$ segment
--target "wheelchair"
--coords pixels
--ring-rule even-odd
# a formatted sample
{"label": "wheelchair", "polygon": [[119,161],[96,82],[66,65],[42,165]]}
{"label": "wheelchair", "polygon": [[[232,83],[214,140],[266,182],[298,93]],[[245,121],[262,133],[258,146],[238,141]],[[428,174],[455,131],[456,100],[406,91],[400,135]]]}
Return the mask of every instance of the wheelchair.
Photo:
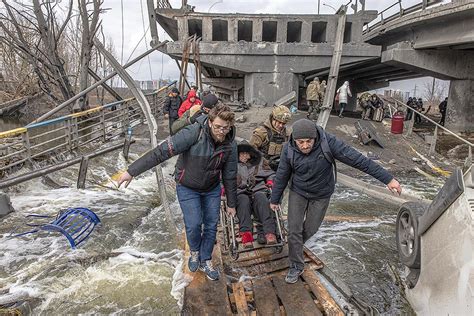
{"label": "wheelchair", "polygon": [[[226,210],[226,199],[224,195],[221,199],[220,218],[220,223],[222,230],[223,237],[224,251],[228,252],[233,260],[238,260],[240,253],[249,252],[264,248],[274,248],[275,253],[281,253],[287,240],[286,232],[283,226],[283,216],[280,208],[277,212],[274,212],[276,225],[276,231],[277,243],[269,245],[260,245],[247,248],[240,246],[240,238],[239,233],[238,220],[236,216],[229,216]],[[256,239],[256,221],[253,214],[253,229],[252,233],[255,241]]]}

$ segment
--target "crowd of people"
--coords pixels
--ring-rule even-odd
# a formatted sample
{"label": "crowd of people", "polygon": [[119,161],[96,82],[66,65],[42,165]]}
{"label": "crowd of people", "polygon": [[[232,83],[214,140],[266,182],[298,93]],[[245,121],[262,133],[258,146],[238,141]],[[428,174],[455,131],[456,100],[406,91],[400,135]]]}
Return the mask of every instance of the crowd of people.
{"label": "crowd of people", "polygon": [[[190,272],[203,271],[209,280],[218,280],[220,274],[211,261],[218,225],[222,191],[226,197],[226,210],[229,216],[237,216],[239,223],[239,232],[243,247],[253,247],[253,229],[252,216],[256,222],[257,242],[263,244],[277,244],[274,211],[279,209],[285,188],[289,186],[288,229],[289,269],[285,279],[288,284],[297,282],[304,269],[303,243],[317,232],[328,207],[330,198],[335,188],[335,159],[373,176],[385,184],[392,191],[401,194],[401,186],[393,176],[378,164],[316,125],[313,120],[301,119],[294,122],[291,129],[287,126],[291,119],[291,111],[285,106],[274,106],[268,118],[254,130],[249,142],[236,143],[235,114],[228,105],[222,104],[212,92],[199,99],[197,89],[189,91],[186,98],[189,102],[183,103],[178,91],[173,88],[163,108],[163,112],[169,120],[170,136],[156,147],[131,164],[118,180],[118,187],[124,182],[126,187],[133,178],[174,156],[178,155],[174,173],[177,197],[183,214],[187,240],[190,250],[188,265]],[[317,113],[322,97],[318,95],[318,103],[312,104]],[[339,93],[351,93],[346,84],[345,91],[341,88]]]}
{"label": "crowd of people", "polygon": [[[361,117],[364,120],[371,120],[380,122],[388,115],[383,100],[375,93],[363,92],[357,99],[357,103],[362,110]],[[326,90],[326,81],[320,82],[318,77],[315,77],[308,85],[306,89],[306,102],[308,109],[307,118],[316,122],[323,108],[323,103]],[[422,98],[418,98],[410,97],[406,103],[408,107],[405,112],[405,120],[411,120],[414,114],[414,123],[419,125],[422,121],[422,116],[418,112],[429,112],[424,107]],[[345,81],[336,91],[334,104],[337,108],[338,115],[341,119],[348,103],[348,98],[353,96],[350,87],[349,82]],[[446,120],[447,106],[447,97],[438,106],[441,117],[439,124],[444,126]],[[414,108],[417,112],[413,111]]]}

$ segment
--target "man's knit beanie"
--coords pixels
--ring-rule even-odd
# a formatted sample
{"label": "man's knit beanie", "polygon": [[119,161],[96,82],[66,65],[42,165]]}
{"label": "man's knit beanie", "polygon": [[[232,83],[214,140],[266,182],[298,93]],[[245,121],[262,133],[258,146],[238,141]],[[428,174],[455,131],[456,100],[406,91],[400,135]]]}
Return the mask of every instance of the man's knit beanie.
{"label": "man's knit beanie", "polygon": [[175,87],[173,87],[171,91],[173,93],[178,93],[179,95],[179,90]]}
{"label": "man's knit beanie", "polygon": [[316,124],[312,121],[308,119],[301,119],[294,122],[294,123],[292,127],[292,135],[293,139],[314,139],[318,137],[317,133]]}
{"label": "man's knit beanie", "polygon": [[218,102],[218,98],[213,94],[207,94],[203,99],[203,101],[202,106],[208,108],[208,109],[212,109],[217,103]]}

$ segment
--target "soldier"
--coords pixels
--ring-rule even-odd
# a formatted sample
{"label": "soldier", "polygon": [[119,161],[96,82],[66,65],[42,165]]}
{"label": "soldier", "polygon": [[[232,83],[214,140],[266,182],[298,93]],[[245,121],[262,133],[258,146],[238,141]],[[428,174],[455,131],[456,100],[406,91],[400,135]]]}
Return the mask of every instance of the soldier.
{"label": "soldier", "polygon": [[[285,106],[280,105],[274,107],[272,112],[267,120],[261,125],[254,130],[250,140],[250,145],[251,145],[262,153],[263,157],[267,160],[268,164],[273,171],[276,171],[278,167],[280,155],[284,144],[289,140],[290,131],[286,128],[286,124],[291,120],[291,111]],[[259,218],[257,220],[257,241],[260,245],[268,243],[265,237],[264,229]]]}
{"label": "soldier", "polygon": [[279,159],[284,143],[288,141],[290,132],[286,128],[286,124],[291,120],[291,111],[285,106],[280,105],[274,107],[272,112],[267,120],[261,125],[254,130],[250,140],[250,144],[261,152],[262,152],[263,156],[269,163],[271,168],[276,171],[278,167]]}
{"label": "soldier", "polygon": [[319,79],[318,77],[315,77],[312,82],[310,82],[307,88],[306,93],[306,98],[308,102],[309,107],[308,110],[308,118],[312,120],[317,120],[320,110],[320,92],[321,88],[320,84]]}
{"label": "soldier", "polygon": [[319,95],[320,105],[322,105],[322,103],[323,103],[326,90],[327,85],[326,84],[326,80],[323,80],[320,85],[320,90]]}
{"label": "soldier", "polygon": [[368,92],[364,92],[358,99],[359,106],[363,109],[362,110],[361,116],[363,120],[365,120],[369,119],[371,113],[370,98],[370,93]]}

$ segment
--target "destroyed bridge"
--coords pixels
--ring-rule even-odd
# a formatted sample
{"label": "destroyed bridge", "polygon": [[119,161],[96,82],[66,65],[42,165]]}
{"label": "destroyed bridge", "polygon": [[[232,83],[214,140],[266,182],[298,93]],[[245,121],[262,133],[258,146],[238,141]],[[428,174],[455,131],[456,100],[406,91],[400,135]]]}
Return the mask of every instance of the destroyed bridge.
{"label": "destroyed bridge", "polygon": [[[172,8],[167,0],[159,0],[155,8],[153,0],[148,0],[153,41],[158,41],[156,21],[174,39],[160,49],[177,61],[185,59],[195,63],[195,55],[183,54],[191,37],[198,39],[196,45],[199,50],[199,70],[205,77],[202,82],[214,86],[222,98],[232,101],[242,100],[255,105],[273,104],[277,100],[292,91],[296,91],[301,101],[307,81],[317,76],[327,81],[332,57],[335,51],[334,46],[339,15],[347,13],[341,9],[335,14],[264,14],[208,13],[198,12],[184,0],[181,8]],[[446,124],[450,129],[461,132],[473,130],[474,108],[471,103],[474,85],[474,0],[457,0],[441,5],[439,0],[425,0],[411,7],[404,7],[400,0],[381,12],[365,9],[366,0],[353,0],[351,6],[353,13],[346,15],[343,31],[343,43],[337,86],[348,79],[354,95],[359,92],[385,87],[392,81],[428,76],[450,81],[449,104]],[[355,98],[349,101],[349,109],[355,109]],[[387,15],[395,10],[395,14]]]}

